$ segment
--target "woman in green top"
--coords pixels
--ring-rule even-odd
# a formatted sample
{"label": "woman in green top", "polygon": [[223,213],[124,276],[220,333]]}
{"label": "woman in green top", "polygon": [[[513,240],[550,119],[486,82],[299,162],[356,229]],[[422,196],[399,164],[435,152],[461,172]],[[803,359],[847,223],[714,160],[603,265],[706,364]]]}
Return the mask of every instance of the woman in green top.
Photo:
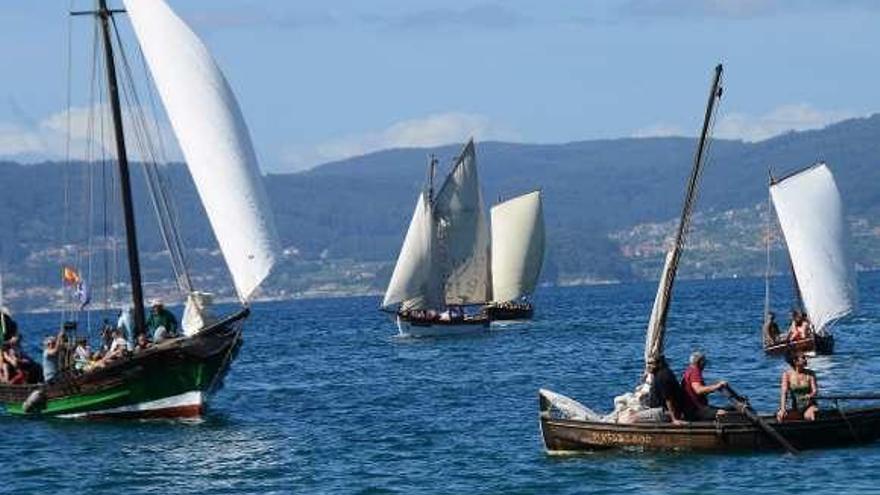
{"label": "woman in green top", "polygon": [[[785,357],[792,369],[783,372],[781,380],[780,406],[776,417],[780,422],[787,419],[803,419],[814,422],[818,409],[815,398],[818,393],[818,386],[814,372],[806,368],[807,362],[806,356],[800,352]],[[786,409],[786,398],[791,398],[791,409]]]}

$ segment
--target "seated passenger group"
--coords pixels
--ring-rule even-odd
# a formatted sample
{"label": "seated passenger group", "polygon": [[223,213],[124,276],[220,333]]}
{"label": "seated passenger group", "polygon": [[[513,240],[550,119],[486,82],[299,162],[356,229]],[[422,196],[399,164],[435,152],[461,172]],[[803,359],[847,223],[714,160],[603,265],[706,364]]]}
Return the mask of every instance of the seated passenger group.
{"label": "seated passenger group", "polygon": [[2,313],[2,347],[0,347],[0,383],[19,384],[44,382],[48,383],[56,379],[62,369],[70,367],[79,372],[85,372],[101,368],[131,352],[138,353],[149,348],[155,343],[178,336],[178,322],[173,313],[166,309],[160,300],[152,300],[150,314],[146,321],[146,332],[138,332],[135,336],[131,306],[122,311],[115,326],[105,319],[101,334],[101,348],[93,352],[86,337],[79,337],[73,345],[67,334],[64,325],[57,335],[46,337],[43,343],[42,360],[42,367],[31,360],[21,349],[21,340],[16,323],[7,313]]}
{"label": "seated passenger group", "polygon": [[784,335],[780,335],[780,330],[778,325],[775,320],[775,315],[772,311],[767,313],[762,332],[765,346],[769,346],[784,343],[792,343],[806,339],[811,335],[811,325],[806,315],[802,312],[798,310],[792,310],[791,315],[791,321],[788,332]]}
{"label": "seated passenger group", "polygon": [[[707,386],[702,375],[708,360],[702,352],[696,351],[690,355],[690,364],[684,373],[679,383],[663,356],[648,370],[653,376],[648,410],[639,412],[636,421],[647,422],[670,422],[677,425],[690,421],[708,421],[717,419],[727,414],[727,410],[709,405],[708,395],[727,387],[727,382],[722,380]],[[795,420],[815,421],[818,411],[818,407],[815,399],[818,393],[818,386],[815,373],[806,368],[808,358],[802,353],[793,353],[785,357],[791,369],[784,371],[781,378],[780,393],[780,406],[776,416],[778,421]],[[790,402],[788,407],[786,401]]]}

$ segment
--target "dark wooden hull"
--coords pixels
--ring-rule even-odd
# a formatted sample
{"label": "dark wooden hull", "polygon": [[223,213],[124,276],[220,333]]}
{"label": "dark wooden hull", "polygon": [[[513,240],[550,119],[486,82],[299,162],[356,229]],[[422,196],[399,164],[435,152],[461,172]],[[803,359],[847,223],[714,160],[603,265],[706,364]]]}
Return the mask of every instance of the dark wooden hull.
{"label": "dark wooden hull", "polygon": [[834,337],[831,333],[822,335],[814,335],[805,339],[789,343],[785,342],[764,346],[764,352],[769,355],[782,355],[788,352],[797,352],[814,353],[818,355],[828,355],[833,354],[834,348]]}
{"label": "dark wooden hull", "polygon": [[[242,325],[249,312],[247,308],[215,323],[193,336],[171,339],[139,353],[130,354],[115,361],[103,368],[85,373],[70,371],[64,372],[50,384],[0,385],[0,401],[8,413],[68,417],[197,417],[202,413],[209,395],[222,385],[222,381],[241,344]],[[37,408],[25,408],[24,404],[35,391],[40,391],[41,399]]]}
{"label": "dark wooden hull", "polygon": [[509,307],[489,305],[485,307],[485,311],[491,321],[496,321],[525,320],[532,319],[535,310],[531,304],[523,304]]}
{"label": "dark wooden hull", "polygon": [[[670,423],[650,423],[620,424],[551,418],[546,400],[542,397],[540,424],[544,447],[550,453],[559,453],[629,448],[652,450],[684,450],[718,452],[780,450],[781,446],[747,419],[736,413],[729,414],[720,421],[693,422],[683,426],[677,426]],[[842,410],[821,410],[817,421],[794,421],[779,423],[771,415],[763,418],[796,448],[800,450],[852,445],[871,442],[880,438],[880,407]]]}

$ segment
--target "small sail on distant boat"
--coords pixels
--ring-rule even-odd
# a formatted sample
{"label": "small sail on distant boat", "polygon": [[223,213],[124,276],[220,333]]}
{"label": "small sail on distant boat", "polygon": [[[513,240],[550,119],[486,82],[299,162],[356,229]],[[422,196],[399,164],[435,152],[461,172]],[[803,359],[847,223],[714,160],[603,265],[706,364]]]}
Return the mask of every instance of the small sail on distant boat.
{"label": "small sail on distant boat", "polygon": [[471,314],[469,308],[479,308],[490,300],[491,290],[489,256],[490,234],[478,178],[474,143],[472,138],[465,146],[436,195],[433,191],[433,178],[436,160],[432,157],[429,167],[428,186],[420,194],[395,267],[381,306],[383,310],[394,312],[400,335],[414,337],[441,336],[468,333],[485,329],[489,323],[488,317],[482,312]]}
{"label": "small sail on distant boat", "polygon": [[493,301],[486,306],[486,310],[491,320],[520,320],[532,318],[534,310],[530,297],[537,286],[544,257],[545,237],[542,202],[542,194],[539,190],[521,195],[493,206],[490,212],[491,222],[492,245],[491,268]]}
{"label": "small sail on distant boat", "polygon": [[[93,16],[97,22],[97,48],[102,48],[108,98],[111,109],[131,287],[132,329],[136,335],[146,335],[142,284],[120,93],[134,88],[124,52],[118,59],[113,50],[123,50],[114,16],[127,11],[139,43],[222,252],[243,308],[223,317],[213,317],[204,294],[195,291],[185,265],[182,246],[175,225],[168,225],[167,192],[152,189],[162,184],[149,183],[164,238],[178,276],[178,284],[188,292],[183,335],[146,344],[86,371],[60,365],[57,374],[42,383],[0,385],[0,401],[9,413],[58,417],[193,418],[203,414],[210,394],[218,389],[242,342],[243,324],[250,311],[248,303],[276,262],[279,243],[246,124],[229,85],[205,46],[163,0],[124,0],[125,10],[109,9],[105,0],[97,0],[95,10],[71,14]],[[125,79],[117,81],[116,64],[121,61]],[[144,163],[148,181],[157,170]],[[62,346],[64,329],[54,342]]]}
{"label": "small sail on distant boat", "polygon": [[791,263],[798,312],[807,316],[802,327],[807,330],[790,335],[775,335],[769,324],[769,278],[765,288],[767,292],[765,300],[764,350],[769,354],[777,354],[792,350],[829,354],[833,352],[834,340],[831,328],[834,323],[857,310],[858,292],[854,265],[848,251],[848,234],[841,197],[830,168],[821,162],[777,180],[771,179],[769,190],[784,237]]}

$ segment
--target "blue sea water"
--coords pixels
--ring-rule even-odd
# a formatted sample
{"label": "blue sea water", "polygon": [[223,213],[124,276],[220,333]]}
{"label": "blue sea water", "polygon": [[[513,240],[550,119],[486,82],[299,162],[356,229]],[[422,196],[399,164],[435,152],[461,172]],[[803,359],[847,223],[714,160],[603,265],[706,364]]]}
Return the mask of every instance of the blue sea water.
{"label": "blue sea water", "polygon": [[[572,397],[597,410],[609,410],[613,396],[632,389],[640,374],[646,322],[656,287],[652,283],[571,288],[543,288],[538,292],[536,318],[529,323],[508,325],[475,337],[419,340],[397,339],[393,323],[376,311],[378,298],[353,298],[256,304],[247,328],[245,345],[204,421],[198,423],[30,420],[0,415],[0,493],[409,493],[718,493],[880,493],[880,444],[806,452],[796,457],[774,453],[725,455],[683,453],[607,452],[560,458],[546,455],[540,443],[537,418],[537,389],[544,386]],[[750,396],[758,410],[775,410],[782,362],[762,355],[758,336],[763,304],[763,280],[682,281],[677,288],[669,322],[667,354],[679,373],[692,349],[701,348],[708,353],[707,380],[726,378],[740,393]],[[810,361],[825,392],[879,391],[880,363],[877,341],[880,328],[880,274],[861,274],[862,307],[859,315],[836,328],[837,353]],[[46,331],[58,322],[55,315],[20,315],[22,328]],[[778,280],[777,309],[787,308],[786,282]]]}

